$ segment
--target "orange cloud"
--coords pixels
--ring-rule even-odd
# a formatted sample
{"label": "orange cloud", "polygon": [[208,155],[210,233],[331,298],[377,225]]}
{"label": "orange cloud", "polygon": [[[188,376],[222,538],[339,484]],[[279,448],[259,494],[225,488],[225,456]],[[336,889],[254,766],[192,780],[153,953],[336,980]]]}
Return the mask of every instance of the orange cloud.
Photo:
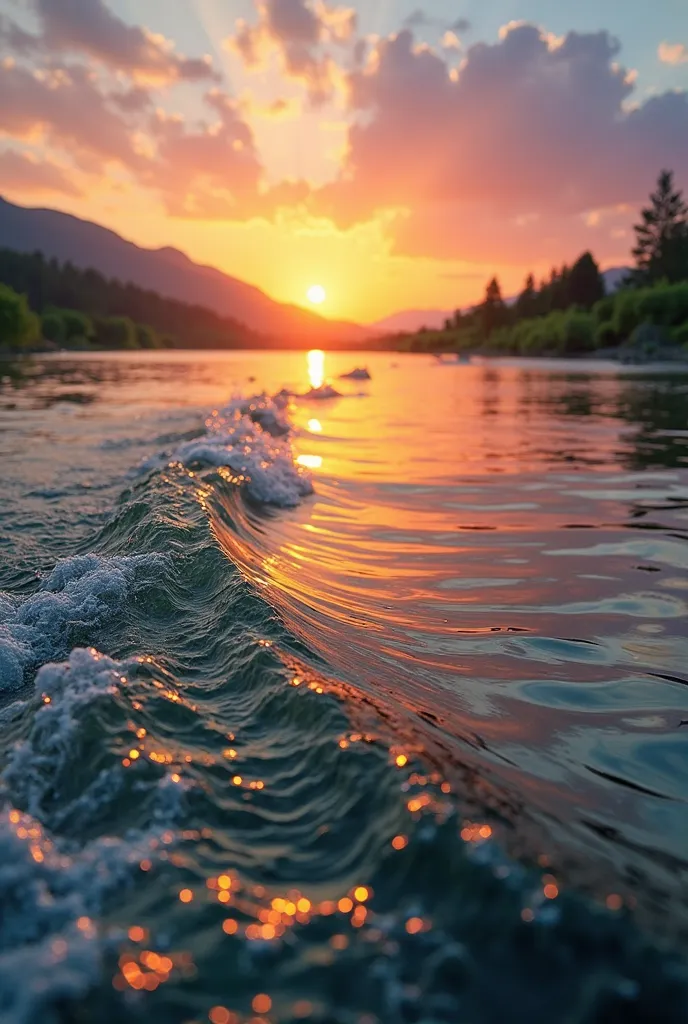
{"label": "orange cloud", "polygon": [[688,49],[683,43],[671,44],[667,42],[662,42],[658,48],[658,55],[661,62],[670,65],[677,65],[688,62]]}
{"label": "orange cloud", "polygon": [[244,20],[238,21],[235,34],[224,42],[225,47],[239,55],[248,69],[262,68],[273,53],[278,54],[285,77],[302,82],[306,87],[311,102],[317,105],[331,99],[342,77],[332,49],[343,46],[353,41],[356,32],[357,18],[353,8],[331,7],[319,0],[312,4],[307,0],[260,0],[258,7],[258,22],[252,25]]}
{"label": "orange cloud", "polygon": [[0,177],[4,189],[21,189],[23,193],[32,194],[58,193],[64,195],[76,197],[83,193],[77,187],[68,171],[50,159],[41,160],[29,153],[6,150],[0,152]]}

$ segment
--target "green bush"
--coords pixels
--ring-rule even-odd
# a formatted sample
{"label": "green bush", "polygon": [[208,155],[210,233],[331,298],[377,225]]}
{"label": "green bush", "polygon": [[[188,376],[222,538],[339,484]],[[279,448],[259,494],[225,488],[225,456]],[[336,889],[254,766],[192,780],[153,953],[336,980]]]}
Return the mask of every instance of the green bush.
{"label": "green bush", "polygon": [[611,321],[613,314],[617,297],[621,293],[617,292],[616,294],[608,295],[597,302],[594,306],[592,311],[595,322],[598,325]]}
{"label": "green bush", "polygon": [[599,324],[595,333],[595,347],[599,349],[619,346],[619,338],[616,332],[612,321],[607,321]]}
{"label": "green bush", "polygon": [[69,309],[57,310],[55,312],[61,316],[63,320],[67,343],[71,343],[74,339],[85,339],[89,340],[93,338],[95,334],[94,325],[92,319],[87,315],[78,311]]}
{"label": "green bush", "polygon": [[634,330],[641,322],[639,307],[642,294],[640,290],[627,289],[616,294],[612,317],[612,321],[616,334],[622,341],[628,339]]}
{"label": "green bush", "polygon": [[565,313],[560,328],[560,337],[561,351],[567,354],[573,354],[593,351],[595,346],[595,326],[594,317],[589,313],[575,308]]}
{"label": "green bush", "polygon": [[8,286],[0,284],[0,348],[15,349],[24,349],[29,347],[39,339],[40,333],[40,325],[38,317],[29,309],[28,303],[25,295],[20,295]]}
{"label": "green bush", "polygon": [[43,315],[41,319],[42,337],[59,345],[64,345],[70,348],[87,349],[95,335],[94,321],[88,315],[75,310],[50,307]]}
{"label": "green bush", "polygon": [[163,347],[163,342],[154,329],[146,325],[137,324],[135,328],[137,347],[144,349],[158,349]]}
{"label": "green bush", "polygon": [[99,318],[96,322],[96,340],[101,347],[108,348],[129,350],[138,348],[136,327],[132,320],[127,317],[110,317],[108,318]]}
{"label": "green bush", "polygon": [[688,282],[673,285],[663,289],[666,293],[667,315],[663,323],[669,327],[679,327],[688,321]]}
{"label": "green bush", "polygon": [[43,338],[58,345],[62,346],[67,341],[66,337],[65,324],[62,316],[56,312],[48,312],[43,315],[41,319],[41,331]]}
{"label": "green bush", "polygon": [[688,347],[688,321],[675,328],[671,331],[671,340],[673,344],[684,346],[684,347]]}

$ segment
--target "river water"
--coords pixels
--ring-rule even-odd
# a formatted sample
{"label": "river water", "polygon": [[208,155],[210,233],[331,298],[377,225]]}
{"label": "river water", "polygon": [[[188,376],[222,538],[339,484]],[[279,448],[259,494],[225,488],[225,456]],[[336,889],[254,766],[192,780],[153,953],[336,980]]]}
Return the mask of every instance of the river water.
{"label": "river water", "polygon": [[[83,1021],[238,1022],[482,1022],[684,1021],[686,1004],[688,720],[688,372],[563,361],[498,360],[443,366],[425,355],[313,353],[56,355],[0,365],[0,735],[2,816],[0,820],[0,1020],[18,1024]],[[369,368],[372,380],[340,379],[357,360]]]}

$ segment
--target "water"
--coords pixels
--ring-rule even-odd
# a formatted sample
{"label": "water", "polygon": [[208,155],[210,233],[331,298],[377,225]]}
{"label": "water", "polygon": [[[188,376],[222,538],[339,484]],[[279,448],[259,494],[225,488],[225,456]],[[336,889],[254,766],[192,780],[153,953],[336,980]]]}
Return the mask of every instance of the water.
{"label": "water", "polygon": [[[158,353],[51,357],[0,366],[0,745],[3,807],[0,823],[0,1021],[15,1024],[97,1021],[220,1022],[482,1022],[685,1021],[686,1017],[688,682],[688,373],[527,361],[441,367],[425,356],[365,355],[373,381],[338,380],[360,355]],[[329,377],[343,397],[227,405],[231,396],[317,389]]]}

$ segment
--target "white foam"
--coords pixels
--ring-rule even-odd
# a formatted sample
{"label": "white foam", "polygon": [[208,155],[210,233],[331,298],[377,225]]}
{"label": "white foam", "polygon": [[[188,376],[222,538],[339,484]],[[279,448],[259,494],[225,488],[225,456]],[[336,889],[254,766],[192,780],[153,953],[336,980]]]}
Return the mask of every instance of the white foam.
{"label": "white foam", "polygon": [[206,421],[206,434],[181,445],[172,453],[167,455],[168,461],[179,462],[189,468],[202,465],[229,468],[236,482],[244,487],[251,498],[259,503],[287,507],[294,507],[313,490],[311,478],[307,471],[296,464],[289,438],[291,428],[285,412],[289,396],[284,391],[271,398],[263,395],[250,399],[234,399],[223,409],[213,411]]}
{"label": "white foam", "polygon": [[[166,774],[148,781],[149,819],[145,829],[131,829],[121,835],[101,835],[82,844],[45,832],[46,819],[68,821],[79,804],[77,815],[117,799],[117,778],[126,771],[115,754],[108,772],[101,772],[98,787],[87,781],[86,789],[61,805],[58,813],[51,806],[55,780],[68,773],[89,708],[113,696],[136,662],[116,662],[93,650],[75,649],[65,664],[45,666],[36,676],[36,691],[51,698],[36,711],[27,738],[13,750],[1,780],[5,807],[0,812],[0,964],[0,1020],[20,1024],[52,1020],[51,1009],[60,999],[81,997],[100,976],[103,941],[94,920],[132,875],[143,858],[154,859],[162,834],[170,830],[180,814],[183,789]],[[16,802],[26,810],[15,810]]]}
{"label": "white foam", "polygon": [[120,612],[130,597],[144,586],[166,566],[167,562],[164,556],[157,554],[110,558],[92,554],[72,557],[59,562],[41,584],[39,591],[23,600],[12,599],[8,594],[0,593],[0,692],[15,690],[23,685],[25,671],[53,658],[65,656],[75,639],[81,639],[81,634],[103,624]]}

